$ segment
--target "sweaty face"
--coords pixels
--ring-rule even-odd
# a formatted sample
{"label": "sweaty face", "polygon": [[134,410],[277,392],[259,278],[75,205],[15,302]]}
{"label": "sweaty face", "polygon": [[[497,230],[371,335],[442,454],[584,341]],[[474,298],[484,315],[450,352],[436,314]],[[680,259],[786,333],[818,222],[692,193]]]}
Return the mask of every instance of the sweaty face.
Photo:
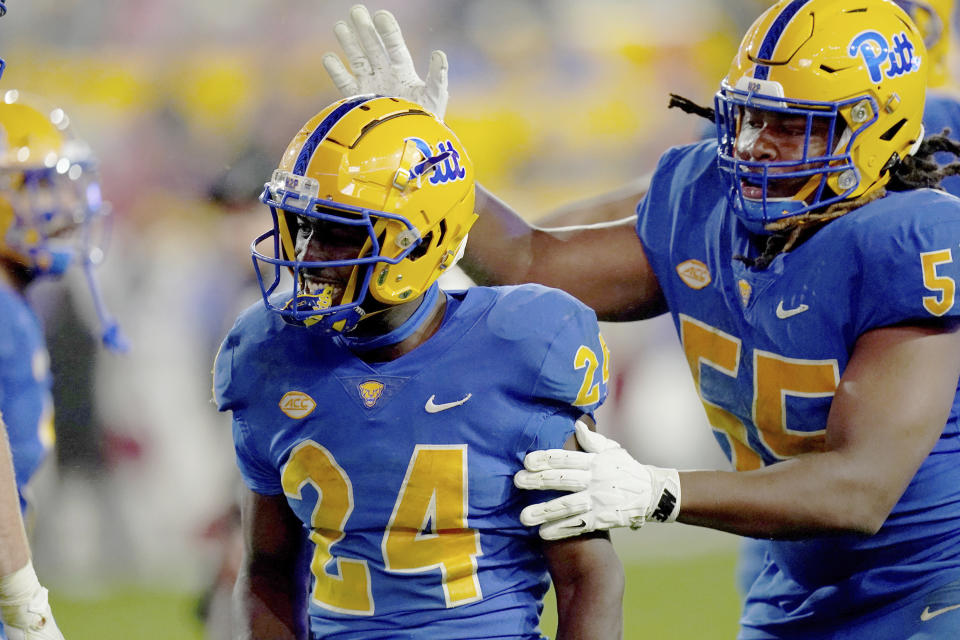
{"label": "sweaty face", "polygon": [[[357,259],[369,236],[366,225],[354,225],[311,217],[299,214],[296,218],[297,225],[295,245],[296,260],[306,262],[326,262]],[[301,270],[301,286],[304,293],[330,298],[330,303],[324,306],[340,304],[354,266],[325,266]]]}
{"label": "sweaty face", "polygon": [[[826,162],[804,162],[805,159],[816,158],[830,153],[831,123],[828,117],[797,115],[755,108],[745,107],[742,111],[739,131],[734,145],[737,159],[762,163],[794,163],[788,166],[771,166],[768,170],[768,175],[822,168]],[[809,175],[768,180],[767,198],[792,198],[810,179]],[[762,199],[763,191],[760,180],[741,179],[741,186],[744,197],[756,200]],[[834,139],[838,138],[838,132],[833,132]],[[809,143],[807,134],[809,125]]]}

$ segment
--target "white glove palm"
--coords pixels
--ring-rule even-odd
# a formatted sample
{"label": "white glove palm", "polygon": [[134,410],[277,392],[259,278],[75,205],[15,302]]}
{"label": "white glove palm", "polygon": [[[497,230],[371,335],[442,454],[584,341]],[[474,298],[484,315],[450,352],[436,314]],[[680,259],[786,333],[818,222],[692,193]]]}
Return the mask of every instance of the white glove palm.
{"label": "white glove palm", "polygon": [[396,19],[386,10],[377,11],[372,18],[364,5],[355,5],[350,12],[350,24],[341,20],[334,25],[334,33],[344,51],[351,71],[348,71],[336,54],[328,52],[322,57],[322,63],[343,97],[370,93],[404,98],[420,105],[443,120],[448,100],[447,79],[448,64],[445,54],[438,50],[432,52],[428,71],[425,82],[418,75]]}
{"label": "white glove palm", "polygon": [[515,473],[514,482],[518,488],[574,491],[575,493],[524,508],[520,515],[521,522],[528,526],[541,525],[540,536],[548,540],[560,539],[592,531],[627,526],[638,528],[646,521],[672,522],[679,512],[680,488],[678,471],[671,469],[663,469],[642,464],[633,459],[618,443],[590,430],[583,421],[576,422],[576,436],[582,451],[550,450],[530,452],[525,458],[525,469]]}
{"label": "white glove palm", "polygon": [[32,566],[29,562],[25,567],[7,576],[0,578],[0,614],[8,640],[65,640],[56,624],[48,600],[48,592],[38,581]]}

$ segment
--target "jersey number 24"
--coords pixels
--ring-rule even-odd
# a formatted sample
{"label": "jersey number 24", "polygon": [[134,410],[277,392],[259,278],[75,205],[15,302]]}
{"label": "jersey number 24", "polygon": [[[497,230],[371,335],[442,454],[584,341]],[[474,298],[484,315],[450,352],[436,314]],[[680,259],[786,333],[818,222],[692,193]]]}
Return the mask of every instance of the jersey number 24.
{"label": "jersey number 24", "polygon": [[[476,556],[481,555],[478,531],[467,528],[467,445],[417,445],[411,457],[381,544],[383,565],[388,571],[402,573],[438,571],[447,608],[483,599],[477,574]],[[309,537],[315,546],[310,568],[315,580],[312,596],[313,603],[330,610],[353,615],[374,615],[370,572],[366,561],[335,556],[332,548],[344,537],[345,525],[354,508],[353,490],[349,477],[327,449],[313,441],[305,441],[294,449],[282,471],[282,482],[285,494],[290,499],[301,500],[303,487],[312,484],[319,496],[312,512]],[[331,563],[335,564],[335,573],[326,572]]]}

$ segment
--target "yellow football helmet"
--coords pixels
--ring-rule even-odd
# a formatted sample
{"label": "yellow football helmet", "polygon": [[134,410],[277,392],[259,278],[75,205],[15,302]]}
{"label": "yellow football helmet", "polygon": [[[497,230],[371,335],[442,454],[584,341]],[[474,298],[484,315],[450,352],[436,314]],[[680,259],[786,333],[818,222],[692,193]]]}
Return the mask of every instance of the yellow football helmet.
{"label": "yellow football helmet", "polygon": [[73,133],[69,118],[62,109],[45,103],[38,98],[10,89],[0,95],[0,258],[18,270],[25,282],[39,276],[63,274],[70,265],[79,264],[83,269],[103,331],[101,338],[106,347],[116,351],[126,351],[128,344],[118,325],[106,310],[93,270],[105,258],[101,243],[106,242],[108,208],[102,200],[98,164],[88,145]]}
{"label": "yellow football helmet", "polygon": [[[899,6],[886,0],[781,0],[760,16],[747,32],[716,97],[719,167],[728,181],[730,205],[751,230],[761,233],[770,223],[822,208],[836,202],[862,197],[882,187],[889,179],[889,169],[904,156],[915,152],[923,136],[922,121],[928,64],[923,39],[913,21]],[[801,160],[756,161],[739,158],[735,147],[745,108],[806,118],[806,140]],[[808,154],[814,124],[820,129],[825,121],[829,135],[825,155]],[[794,180],[807,178],[801,188],[789,196],[770,197],[770,192],[777,193],[777,180]],[[750,185],[752,194],[762,188],[762,198],[745,198],[743,186]]]}
{"label": "yellow football helmet", "polygon": [[950,32],[955,6],[954,0],[893,0],[907,12],[917,25],[920,32],[923,36],[928,55],[928,86],[935,88],[952,83],[949,67],[949,56],[951,40]]}
{"label": "yellow football helmet", "polygon": [[0,256],[26,267],[32,276],[63,273],[82,251],[86,258],[92,249],[86,244],[90,239],[89,224],[102,213],[98,167],[88,145],[74,136],[69,125],[69,119],[62,109],[44,104],[37,97],[27,96],[16,90],[7,90],[0,100]]}
{"label": "yellow football helmet", "polygon": [[[350,331],[372,305],[371,300],[390,306],[414,299],[428,291],[442,273],[454,265],[464,250],[469,229],[475,220],[473,166],[456,135],[437,118],[414,103],[399,98],[364,95],[338,101],[311,118],[292,140],[260,199],[272,209],[273,228],[255,239],[251,248],[266,306],[294,324],[317,325],[326,330]],[[356,258],[333,261],[308,261],[297,254],[296,237],[303,218],[366,228],[366,239]],[[349,281],[339,300],[332,300],[330,289],[310,292],[304,281],[311,270],[353,265]],[[291,294],[276,295],[283,270],[291,271],[296,283]],[[263,272],[274,275],[264,279]]]}

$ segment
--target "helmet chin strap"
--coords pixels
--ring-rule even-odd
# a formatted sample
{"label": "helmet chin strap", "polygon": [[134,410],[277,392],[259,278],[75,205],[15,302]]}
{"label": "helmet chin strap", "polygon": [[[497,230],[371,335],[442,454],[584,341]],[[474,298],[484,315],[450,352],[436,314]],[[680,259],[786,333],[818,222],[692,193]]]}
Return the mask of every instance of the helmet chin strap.
{"label": "helmet chin strap", "polygon": [[[415,311],[398,327],[385,334],[370,336],[352,336],[348,333],[342,334],[338,337],[353,351],[369,351],[381,347],[398,343],[411,336],[423,323],[433,309],[439,296],[439,284],[435,281],[421,298],[421,302]],[[383,311],[377,311],[364,316],[365,319]]]}

